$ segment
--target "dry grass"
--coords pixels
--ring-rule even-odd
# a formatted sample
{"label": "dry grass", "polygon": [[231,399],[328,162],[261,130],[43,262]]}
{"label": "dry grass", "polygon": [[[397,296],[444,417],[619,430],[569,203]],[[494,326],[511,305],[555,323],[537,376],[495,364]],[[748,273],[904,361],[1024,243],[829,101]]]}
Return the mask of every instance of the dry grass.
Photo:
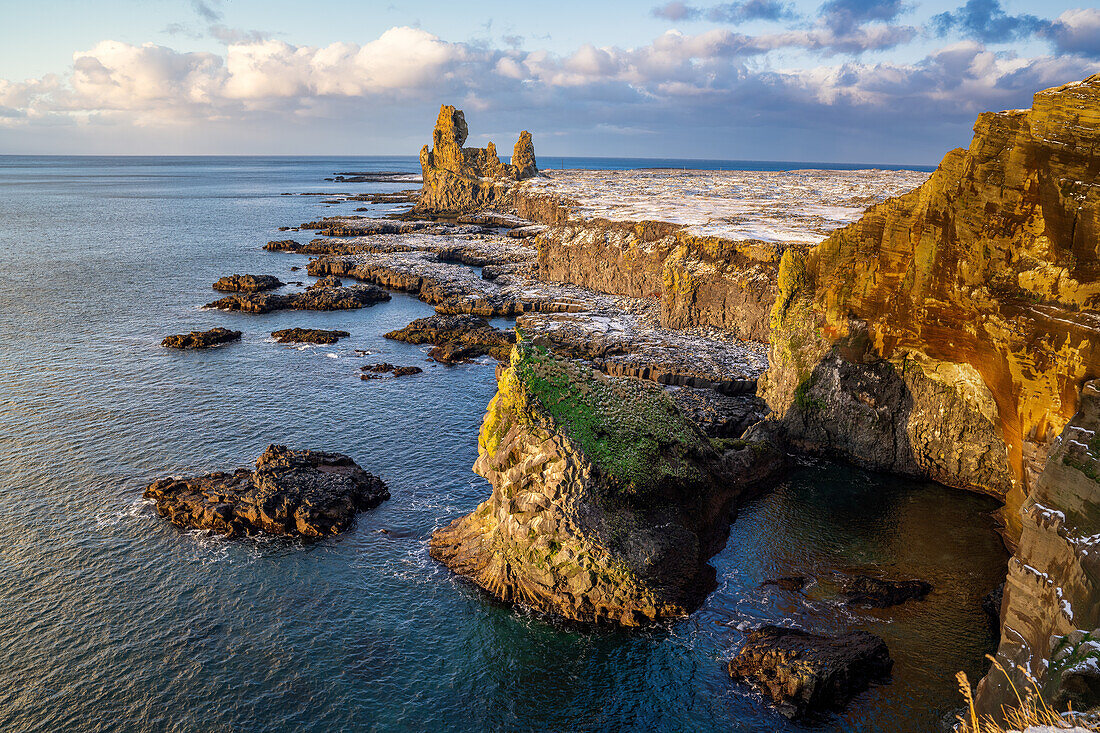
{"label": "dry grass", "polygon": [[1010,733],[1014,731],[1023,731],[1034,726],[1046,726],[1054,729],[1095,731],[1100,732],[1100,728],[1095,724],[1069,719],[1050,708],[1040,694],[1037,681],[1028,674],[1027,677],[1032,689],[1024,691],[1024,695],[1017,689],[1010,676],[1004,668],[994,657],[986,655],[997,669],[1004,674],[1018,701],[1018,706],[1011,708],[1001,708],[1005,719],[1003,724],[996,722],[991,716],[979,716],[976,710],[969,680],[964,672],[957,673],[959,688],[967,704],[968,713],[967,717],[959,716],[955,733]]}

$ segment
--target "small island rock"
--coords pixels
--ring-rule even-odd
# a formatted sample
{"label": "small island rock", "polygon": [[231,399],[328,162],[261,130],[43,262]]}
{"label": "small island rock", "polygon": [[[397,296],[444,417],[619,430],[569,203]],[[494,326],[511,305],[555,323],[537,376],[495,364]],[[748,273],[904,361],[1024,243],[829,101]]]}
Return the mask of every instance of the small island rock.
{"label": "small island rock", "polygon": [[188,334],[171,335],[163,339],[162,346],[170,348],[185,349],[207,348],[241,339],[242,332],[221,327],[217,327],[206,331],[193,331]]}
{"label": "small island rock", "polygon": [[223,277],[213,284],[213,290],[225,292],[257,292],[274,289],[283,286],[283,282],[273,275],[243,275],[235,274],[230,276]]}
{"label": "small island rock", "polygon": [[291,328],[274,331],[270,334],[278,343],[308,343],[329,345],[334,344],[341,338],[350,336],[349,332],[338,330],[310,329],[305,328]]}
{"label": "small island rock", "polygon": [[157,512],[179,526],[208,530],[229,536],[253,535],[262,533],[313,538],[335,534],[349,528],[357,512],[372,508],[389,498],[389,490],[381,479],[365,471],[346,455],[312,450],[293,450],[281,445],[270,445],[257,461],[255,471],[241,467],[232,473],[219,472],[191,478],[161,478],[146,488],[144,497],[155,501]]}

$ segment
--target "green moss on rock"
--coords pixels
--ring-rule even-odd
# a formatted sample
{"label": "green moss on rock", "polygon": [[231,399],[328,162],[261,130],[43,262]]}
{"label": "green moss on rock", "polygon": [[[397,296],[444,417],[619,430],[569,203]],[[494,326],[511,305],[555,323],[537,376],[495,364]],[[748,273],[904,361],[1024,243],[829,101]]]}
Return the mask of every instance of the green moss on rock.
{"label": "green moss on rock", "polygon": [[626,496],[639,496],[670,488],[682,488],[696,484],[703,478],[696,464],[703,451],[711,448],[706,436],[680,413],[661,386],[633,379],[606,376],[580,363],[557,358],[543,348],[521,341],[512,353],[511,371],[519,389],[542,410],[569,439],[573,441],[604,477],[609,487]]}

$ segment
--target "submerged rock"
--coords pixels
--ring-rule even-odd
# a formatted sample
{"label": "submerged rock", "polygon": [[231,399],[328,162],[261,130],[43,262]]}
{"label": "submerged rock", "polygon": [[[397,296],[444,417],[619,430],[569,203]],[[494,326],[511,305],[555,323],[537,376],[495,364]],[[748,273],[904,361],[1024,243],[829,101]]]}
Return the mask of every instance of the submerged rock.
{"label": "submerged rock", "polygon": [[171,335],[163,339],[161,346],[179,349],[187,349],[206,348],[241,339],[242,332],[221,327],[216,327],[206,331],[193,331],[188,334]]}
{"label": "submerged rock", "polygon": [[472,513],[433,533],[430,555],[502,600],[574,620],[612,622],[630,626],[689,613],[714,586],[714,570],[706,563],[728,536],[730,503],[754,484],[774,475],[781,467],[780,457],[762,445],[748,445],[723,451],[678,410],[661,386],[640,380],[606,376],[581,363],[563,360],[526,341],[516,344],[479,434],[479,457],[474,469],[493,484],[492,496]]}
{"label": "submerged rock", "polygon": [[931,584],[920,580],[886,580],[864,575],[859,575],[850,581],[844,593],[849,604],[867,606],[875,608],[885,608],[900,604],[909,600],[922,599],[932,590]]}
{"label": "submerged rock", "polygon": [[796,629],[766,626],[748,634],[744,645],[727,667],[733,679],[749,682],[776,706],[787,718],[794,718],[844,707],[850,699],[874,682],[883,680],[890,675],[893,663],[886,645],[881,638],[863,631],[857,631],[835,636],[819,635]]}
{"label": "submerged rock", "polygon": [[276,277],[269,275],[243,275],[235,274],[230,276],[223,277],[213,284],[213,289],[224,292],[258,292],[278,288],[285,284]]}
{"label": "submerged rock", "polygon": [[230,536],[251,535],[261,533],[315,538],[335,534],[349,528],[356,513],[374,507],[389,498],[389,491],[381,479],[365,471],[346,455],[312,450],[292,450],[280,445],[270,445],[257,461],[255,471],[242,468],[231,473],[219,472],[191,478],[162,478],[153,483],[144,491],[144,497],[154,501],[159,514],[179,526],[207,530]]}
{"label": "submerged rock", "polygon": [[350,336],[349,332],[338,330],[332,330],[297,328],[292,328],[274,331],[271,334],[278,343],[308,343],[329,345],[334,344],[341,338]]}
{"label": "submerged rock", "polygon": [[807,582],[807,577],[801,576],[788,576],[765,580],[761,586],[775,586],[787,591],[796,592],[801,591]]}
{"label": "submerged rock", "polygon": [[422,373],[423,369],[413,366],[396,366],[392,364],[383,362],[378,364],[368,365],[361,367],[362,374],[360,379],[365,380],[381,379],[387,373],[395,377],[407,376]]}
{"label": "submerged rock", "polygon": [[361,308],[390,300],[391,296],[383,289],[374,285],[358,285],[349,287],[334,287],[318,288],[298,293],[283,294],[261,293],[241,293],[230,295],[204,306],[223,310],[256,313],[264,313],[277,310],[340,310]]}

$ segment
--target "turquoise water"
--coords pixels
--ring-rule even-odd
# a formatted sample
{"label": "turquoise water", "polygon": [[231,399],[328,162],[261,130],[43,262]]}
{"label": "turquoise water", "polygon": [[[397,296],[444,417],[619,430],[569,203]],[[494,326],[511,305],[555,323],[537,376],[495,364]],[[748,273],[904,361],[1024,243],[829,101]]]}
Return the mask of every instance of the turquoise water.
{"label": "turquoise water", "polygon": [[[216,295],[208,286],[221,275],[247,271],[304,280],[304,258],[259,249],[284,226],[364,205],[324,205],[318,197],[280,196],[281,192],[399,190],[402,185],[325,183],[334,171],[416,170],[414,159],[158,158],[0,158],[0,426],[0,730],[408,731],[521,730],[800,731],[725,676],[724,664],[749,624],[787,620],[826,631],[863,627],[885,637],[896,660],[894,682],[867,691],[842,715],[821,720],[813,730],[933,731],[957,703],[952,674],[962,668],[976,678],[993,641],[978,601],[1002,576],[1006,557],[987,515],[995,505],[982,497],[840,467],[807,464],[778,488],[743,507],[725,550],[715,558],[720,587],[691,618],[637,633],[560,626],[499,605],[429,560],[425,543],[433,529],[471,510],[490,490],[473,472],[477,427],[495,389],[492,362],[449,368],[424,361],[427,349],[385,340],[380,335],[432,310],[407,296],[353,313],[226,314],[198,309]],[[342,451],[387,480],[393,496],[340,538],[307,546],[281,540],[231,542],[178,530],[157,517],[139,495],[153,477],[245,466],[270,442]],[[834,572],[867,567],[930,580],[937,589],[926,602],[880,612],[851,610],[835,602]],[[158,347],[163,335],[219,325],[244,330],[244,341],[205,352],[181,353]],[[269,331],[290,326],[341,328],[353,334],[335,346],[298,349],[270,342]],[[423,366],[425,374],[396,381],[360,382],[358,348],[373,351],[372,360]],[[768,577],[796,574],[819,577],[802,596],[759,585]]]}

